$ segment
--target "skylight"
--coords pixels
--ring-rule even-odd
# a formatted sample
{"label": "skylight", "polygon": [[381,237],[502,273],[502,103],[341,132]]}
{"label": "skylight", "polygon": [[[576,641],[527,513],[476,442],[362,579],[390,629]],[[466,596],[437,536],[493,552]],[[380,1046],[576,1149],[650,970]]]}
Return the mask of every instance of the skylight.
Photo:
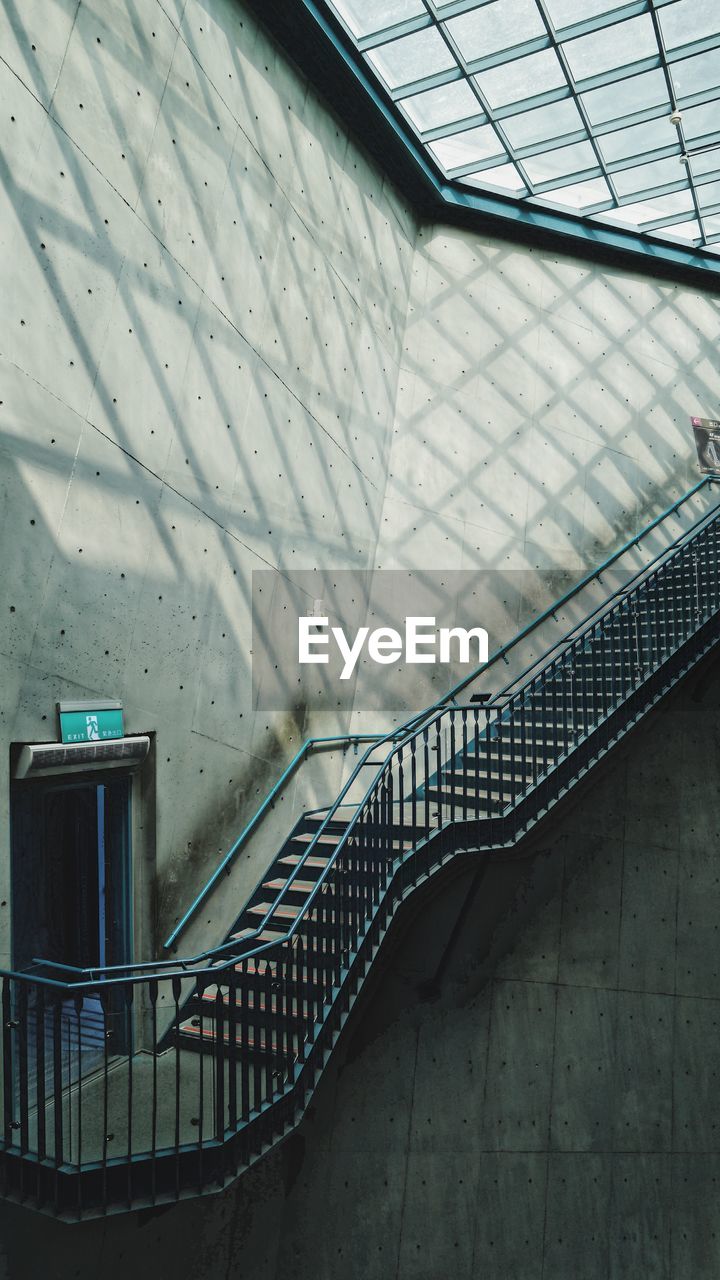
{"label": "skylight", "polygon": [[323,0],[351,37],[356,51],[446,181],[576,215],[643,235],[720,254],[720,0]]}

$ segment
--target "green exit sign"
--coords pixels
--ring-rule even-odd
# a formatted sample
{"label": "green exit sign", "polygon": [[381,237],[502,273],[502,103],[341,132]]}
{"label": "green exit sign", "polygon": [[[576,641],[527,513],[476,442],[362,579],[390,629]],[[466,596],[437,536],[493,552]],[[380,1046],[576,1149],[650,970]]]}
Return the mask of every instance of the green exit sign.
{"label": "green exit sign", "polygon": [[122,707],[120,703],[104,701],[59,703],[61,739],[63,743],[82,743],[120,738],[124,735]]}

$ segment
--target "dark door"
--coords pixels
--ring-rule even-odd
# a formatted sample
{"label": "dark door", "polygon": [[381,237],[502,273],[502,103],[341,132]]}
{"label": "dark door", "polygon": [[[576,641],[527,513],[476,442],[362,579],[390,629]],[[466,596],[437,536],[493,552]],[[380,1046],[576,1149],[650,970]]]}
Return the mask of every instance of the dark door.
{"label": "dark door", "polygon": [[[97,774],[80,780],[59,777],[40,781],[14,783],[11,797],[13,938],[14,968],[49,976],[67,976],[61,966],[92,970],[127,963],[131,958],[130,781],[127,776]],[[63,1054],[70,1078],[75,1067],[88,1071],[105,1051],[108,1022],[98,996],[85,996],[80,1007],[69,1000],[63,1014]],[[129,1026],[125,1008],[113,997],[108,1003],[110,1051],[118,1052],[128,1047]],[[38,962],[51,962],[55,969]]]}

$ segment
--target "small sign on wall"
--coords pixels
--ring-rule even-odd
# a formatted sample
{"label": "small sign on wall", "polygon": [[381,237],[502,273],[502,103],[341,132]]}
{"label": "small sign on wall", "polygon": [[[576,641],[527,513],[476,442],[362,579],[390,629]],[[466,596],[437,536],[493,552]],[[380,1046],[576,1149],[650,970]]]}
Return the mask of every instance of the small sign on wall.
{"label": "small sign on wall", "polygon": [[122,738],[124,734],[122,704],[115,701],[93,700],[86,702],[63,702],[58,704],[61,738],[62,743],[81,743]]}
{"label": "small sign on wall", "polygon": [[700,469],[703,474],[720,474],[720,421],[693,417],[692,422]]}

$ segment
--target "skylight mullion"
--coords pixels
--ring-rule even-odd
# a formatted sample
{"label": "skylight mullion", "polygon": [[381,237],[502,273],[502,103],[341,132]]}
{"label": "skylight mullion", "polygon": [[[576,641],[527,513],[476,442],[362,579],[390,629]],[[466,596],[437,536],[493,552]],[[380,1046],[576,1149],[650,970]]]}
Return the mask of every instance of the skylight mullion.
{"label": "skylight mullion", "polygon": [[[651,17],[659,49],[663,62],[663,68],[670,101],[673,112],[677,111],[677,104],[672,77],[667,61],[667,51],[661,26],[654,6],[651,12]],[[690,169],[690,164],[686,163],[686,177],[695,210],[702,239],[705,240],[705,230],[702,212]],[[687,152],[687,144],[682,123],[676,126],[677,132],[677,138],[684,152]]]}
{"label": "skylight mullion", "polygon": [[[558,42],[549,36],[538,36],[508,49],[496,52],[463,64],[468,78],[547,48],[558,48]],[[582,94],[617,83],[647,71],[663,69],[662,57],[658,55],[626,64],[573,83],[575,94]],[[408,83],[390,90],[393,100],[399,101],[403,98],[458,78],[458,73],[452,70]],[[668,62],[681,61],[699,51],[692,44],[673,51],[668,55]],[[720,32],[717,37],[709,38],[701,43],[706,47],[700,52],[720,47]],[[423,15],[423,28],[432,25],[432,19],[426,21]],[[489,4],[495,0],[484,0]],[[377,76],[377,69],[372,68]],[[438,29],[443,29],[440,23]]]}
{"label": "skylight mullion", "polygon": [[717,34],[705,37],[674,48],[666,51],[666,60],[669,65],[704,52],[710,52],[720,47],[720,30]]}
{"label": "skylight mullion", "polygon": [[536,0],[540,12],[571,91],[584,126],[585,132],[591,144],[598,165],[607,185],[613,200],[617,200],[617,193],[603,156],[596,140],[585,105],[581,99],[563,46],[558,38],[548,13],[545,0]]}
{"label": "skylight mullion", "polygon": [[[639,191],[629,193],[619,197],[619,207],[658,198],[662,196],[688,190],[688,183],[683,171],[682,175],[676,182],[652,185]],[[720,180],[720,152],[718,158],[718,167],[700,178],[695,178],[696,185],[700,187],[716,181]]]}
{"label": "skylight mullion", "polygon": [[[497,137],[505,152],[507,159],[514,164],[529,194],[534,193],[534,186],[518,157],[516,149],[512,147],[508,138],[498,121],[498,114],[491,106],[480,86],[472,76],[468,75],[468,80],[488,121],[492,126]],[[466,65],[456,41],[443,22],[440,26],[441,32],[449,48],[461,67]],[[463,174],[458,176],[468,176],[472,172],[476,173],[482,170],[470,170],[465,168]],[[428,5],[432,0],[422,0]],[[484,167],[498,167],[489,165]]]}
{"label": "skylight mullion", "polygon": [[[584,206],[580,209],[572,210],[584,218],[596,216],[598,213],[615,211],[616,205],[609,199]],[[550,207],[568,212],[568,205],[548,198],[548,192],[533,197],[533,201],[544,207]],[[568,184],[564,182],[552,190],[561,190]]]}
{"label": "skylight mullion", "polygon": [[566,187],[600,177],[606,177],[598,164],[584,169],[540,182],[535,183],[534,194],[538,196],[553,190],[560,190]]}
{"label": "skylight mullion", "polygon": [[666,146],[609,161],[605,162],[609,174],[621,173],[634,168],[642,167],[642,165],[669,159],[676,155],[680,156],[680,147],[676,140]]}
{"label": "skylight mullion", "polygon": [[570,87],[566,85],[548,90],[519,102],[510,103],[493,109],[495,120],[501,121],[551,104],[574,96]]}
{"label": "skylight mullion", "polygon": [[[614,9],[581,0],[533,0],[532,6],[509,0],[507,7],[494,0],[389,0],[365,5],[359,0],[324,0],[350,37],[358,58],[366,54],[376,81],[408,122],[406,126],[448,180],[482,186],[487,171],[486,189],[501,188],[530,209],[550,205],[604,225],[612,214],[623,224],[622,209],[645,202],[651,207],[636,209],[635,216],[658,214],[631,225],[638,236],[685,230],[684,244],[699,234],[710,244],[709,227],[718,226],[720,197],[701,210],[699,194],[706,183],[720,179],[720,124],[715,131],[715,103],[720,117],[720,73],[715,81],[712,57],[720,42],[712,8],[703,7],[700,22],[681,0],[621,0]],[[667,144],[662,120],[676,108],[689,114],[679,133],[668,127]],[[651,203],[674,193],[682,213],[664,213]],[[673,66],[682,66],[683,96],[675,92]],[[691,159],[675,178],[675,161],[683,149]],[[334,4],[352,16],[353,31]],[[580,17],[583,10],[605,8],[606,12]],[[710,129],[690,142],[687,133]],[[671,48],[668,53],[662,38],[666,27]],[[642,191],[629,190],[635,182],[648,184]],[[700,56],[696,72],[690,60]],[[621,156],[630,146],[637,154]],[[396,44],[408,38],[407,50]]]}
{"label": "skylight mullion", "polygon": [[[488,102],[476,82],[468,76],[468,82],[496,137],[503,151],[503,160],[512,158],[512,151],[504,132],[497,126]],[[444,23],[438,23],[438,29],[449,51],[461,68],[465,71],[465,63],[456,41]],[[463,165],[464,173],[473,172]],[[429,0],[422,0],[427,4]],[[526,178],[522,174],[524,182]],[[493,167],[498,167],[496,163]]]}
{"label": "skylight mullion", "polygon": [[[510,153],[518,160],[522,161],[559,150],[566,146],[589,141],[584,127],[549,139],[544,139],[539,142],[529,144],[511,149]],[[601,167],[601,163],[598,158],[597,163]]]}
{"label": "skylight mullion", "polygon": [[381,81],[383,87],[394,102],[401,102],[406,97],[430,90],[463,78],[464,74],[462,68],[457,66],[397,87],[396,89],[389,89],[376,70],[373,71]]}
{"label": "skylight mullion", "polygon": [[469,76],[474,76],[484,71],[515,61],[520,58],[543,50],[552,47],[552,43],[548,36],[537,36],[505,50],[498,51],[473,60],[468,60],[465,64]]}
{"label": "skylight mullion", "polygon": [[687,191],[687,180],[682,176],[678,181],[670,183],[652,185],[647,188],[638,191],[634,191],[625,196],[618,196],[618,209],[626,206],[644,202],[680,191]]}
{"label": "skylight mullion", "polygon": [[437,22],[446,21],[470,11],[480,9],[487,5],[495,2],[495,0],[455,0],[455,3],[448,5],[440,11],[436,0],[422,0]]}
{"label": "skylight mullion", "polygon": [[[648,122],[669,114],[668,103],[664,102],[635,112],[619,116],[599,124],[591,124],[594,135],[598,137],[605,133],[618,131],[624,128]],[[499,120],[570,96],[574,96],[584,91],[568,86],[553,89],[535,97],[507,104],[494,109],[495,118]],[[676,100],[681,109],[689,109],[695,106],[707,105],[716,101],[720,102],[720,87],[712,87],[693,95],[687,95]],[[628,68],[623,69],[623,75],[619,77],[615,71],[608,73],[606,85],[595,85],[596,89],[615,84],[622,84],[624,80],[632,79],[637,73],[632,65],[628,74]],[[663,70],[659,64],[654,70]]]}
{"label": "skylight mullion", "polygon": [[578,94],[584,94],[598,88],[602,88],[662,67],[662,61],[659,51],[657,55],[649,56],[640,60],[626,64],[584,79],[575,81],[575,89]]}
{"label": "skylight mullion", "polygon": [[474,128],[483,126],[489,122],[488,118],[481,109],[477,115],[456,121],[449,125],[435,127],[419,133],[420,140],[425,144],[451,137],[458,133]]}
{"label": "skylight mullion", "polygon": [[368,52],[382,45],[415,33],[432,25],[433,19],[429,13],[418,15],[403,22],[359,38],[353,37],[357,46],[361,53]]}
{"label": "skylight mullion", "polygon": [[525,185],[527,194],[525,198],[529,196],[534,196],[536,192],[535,184],[531,181],[521,160],[518,159],[516,155],[511,152],[511,159],[522,179]]}
{"label": "skylight mullion", "polygon": [[[465,177],[482,173],[483,171],[495,169],[504,164],[515,162],[511,152],[505,155],[493,156],[481,161],[470,162],[447,171],[446,176],[451,180],[460,180]],[[532,186],[523,172],[522,177],[528,189],[532,191]]]}
{"label": "skylight mullion", "polygon": [[689,110],[697,106],[709,105],[714,102],[720,102],[720,85],[692,94],[678,95],[677,100],[678,108],[682,111]]}
{"label": "skylight mullion", "polygon": [[[592,126],[594,135],[599,138],[607,134],[617,132],[666,117],[670,114],[667,102],[630,115],[620,117]],[[720,109],[720,86],[717,90],[708,91],[702,102],[692,102],[693,106],[709,105],[717,101]],[[678,100],[678,105],[682,110],[683,106],[682,100]]]}
{"label": "skylight mullion", "polygon": [[654,219],[645,221],[639,224],[639,229],[644,232],[651,232],[662,229],[666,227],[677,225],[687,222],[697,220],[695,209],[690,209],[681,214],[667,215]]}
{"label": "skylight mullion", "polygon": [[553,27],[554,34],[558,41],[562,42],[618,25],[623,22],[650,12],[651,6],[651,0],[628,0],[627,4],[620,8],[579,20],[563,27]]}

